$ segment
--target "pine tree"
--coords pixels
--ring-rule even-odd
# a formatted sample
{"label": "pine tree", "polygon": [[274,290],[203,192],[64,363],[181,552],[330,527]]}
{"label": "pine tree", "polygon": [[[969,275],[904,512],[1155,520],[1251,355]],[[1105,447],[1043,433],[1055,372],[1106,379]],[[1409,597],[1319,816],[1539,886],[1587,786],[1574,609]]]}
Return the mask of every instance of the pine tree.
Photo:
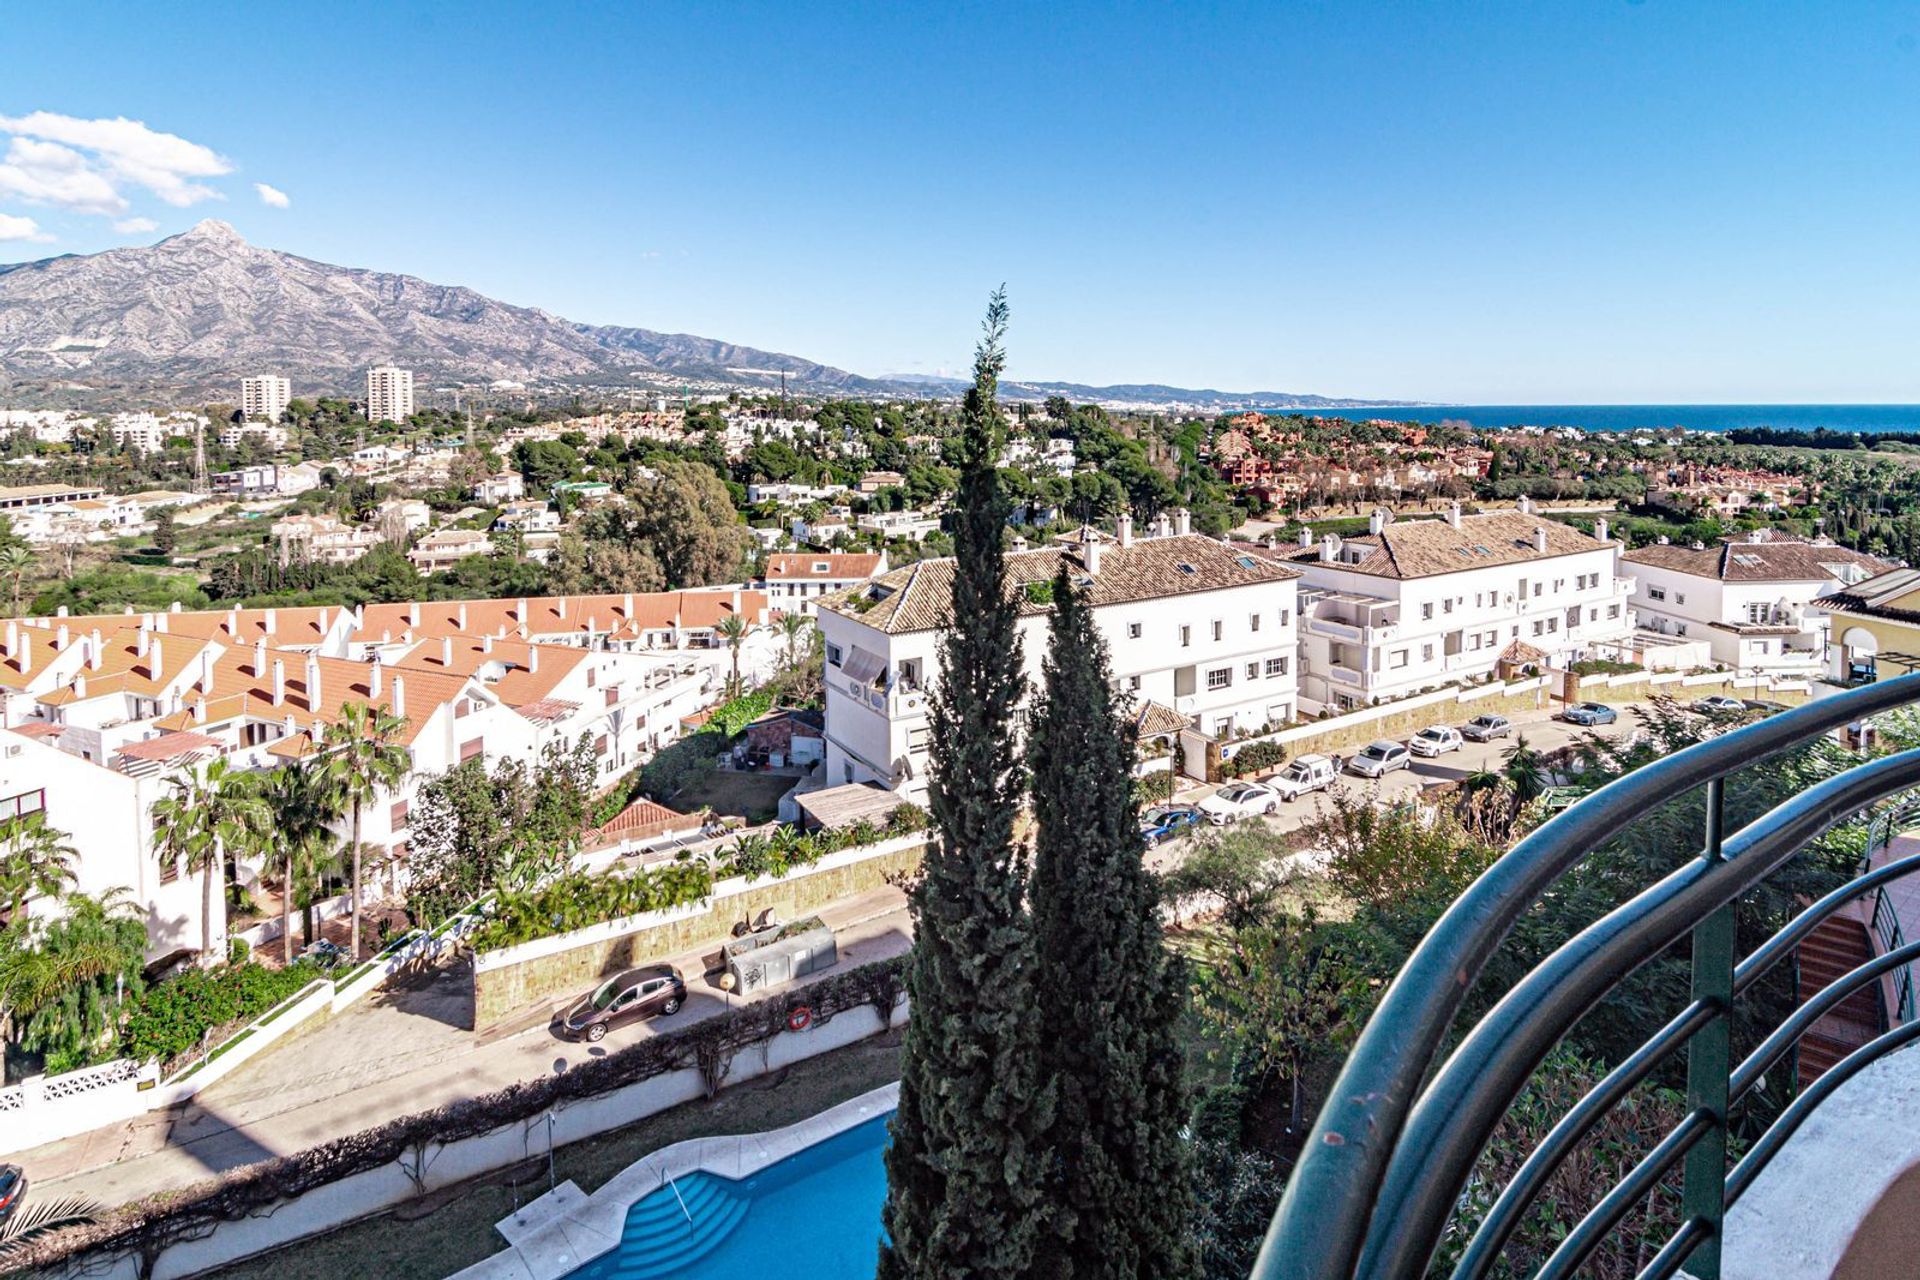
{"label": "pine tree", "polygon": [[1032,933],[1024,902],[1026,858],[1012,838],[1022,790],[1014,717],[1025,688],[1016,603],[1007,592],[1002,537],[1008,511],[994,470],[1002,419],[995,401],[1007,312],[1004,292],[995,292],[976,354],[974,384],[965,399],[951,626],[940,646],[940,688],[932,700],[930,806],[937,835],[911,897],[916,942],[906,984],[912,1010],[904,1042],[900,1094],[887,1161],[889,1189],[878,1275],[884,1280],[1005,1280],[1027,1276],[1048,1215],[1035,1143],[1047,1122],[1047,1100],[1038,1080]]}
{"label": "pine tree", "polygon": [[1131,779],[1133,735],[1117,704],[1107,654],[1083,590],[1072,585],[1064,564],[1053,585],[1053,611],[1043,688],[1030,722],[1028,749],[1036,830],[1030,891],[1036,943],[1037,1002],[1046,1032],[1040,1047],[1042,1082],[1054,1098],[1053,1120],[1045,1139],[1050,1193],[1059,1207],[1056,1228],[1042,1243],[1035,1274],[1048,1280],[1179,1280],[1196,1272],[1188,1230],[1194,1218],[1190,1171],[1180,1129],[1187,1113],[1177,1028],[1185,996],[1184,976],[1165,949],[1155,878],[1145,866]]}

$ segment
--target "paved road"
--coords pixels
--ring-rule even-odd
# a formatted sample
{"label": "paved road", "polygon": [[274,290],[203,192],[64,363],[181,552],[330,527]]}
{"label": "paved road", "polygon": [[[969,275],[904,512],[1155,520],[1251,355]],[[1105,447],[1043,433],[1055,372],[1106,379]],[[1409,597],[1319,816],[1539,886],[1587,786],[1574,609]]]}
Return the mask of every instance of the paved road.
{"label": "paved road", "polygon": [[[535,1011],[518,1030],[479,1036],[461,1026],[471,1017],[464,972],[435,968],[389,987],[339,1016],[293,1036],[178,1108],[149,1114],[15,1156],[41,1191],[84,1196],[110,1206],[182,1187],[213,1173],[295,1151],[405,1115],[562,1070],[651,1035],[678,1030],[740,1002],[700,981],[696,954],[673,959],[692,989],[687,1004],[674,1017],[617,1028],[597,1046],[562,1040],[549,1029],[547,1011]],[[887,887],[820,911],[837,930],[841,968],[903,953],[909,947],[910,929],[902,893]]]}

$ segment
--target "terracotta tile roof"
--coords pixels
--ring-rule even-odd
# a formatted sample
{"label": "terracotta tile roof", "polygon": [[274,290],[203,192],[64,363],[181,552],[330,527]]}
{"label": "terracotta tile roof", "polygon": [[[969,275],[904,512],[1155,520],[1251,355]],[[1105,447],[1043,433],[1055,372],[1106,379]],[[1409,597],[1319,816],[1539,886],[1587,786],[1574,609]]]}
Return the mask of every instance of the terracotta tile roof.
{"label": "terracotta tile roof", "polygon": [[1501,652],[1500,661],[1513,664],[1537,664],[1545,662],[1549,656],[1545,651],[1526,642],[1516,638]]}
{"label": "terracotta tile roof", "polygon": [[590,846],[625,839],[645,839],[671,832],[697,829],[701,824],[699,818],[672,810],[651,800],[640,799],[627,806],[607,822],[587,833],[585,843]]}
{"label": "terracotta tile roof", "polygon": [[1867,580],[1849,590],[1818,598],[1810,606],[1817,609],[1885,618],[1902,622],[1920,622],[1920,568],[1894,568]]}
{"label": "terracotta tile roof", "polygon": [[7,652],[0,660],[0,687],[16,690],[24,690],[37,679],[43,677],[48,667],[62,651],[57,642],[57,633],[51,630],[22,625],[17,633],[20,648],[18,652]]}
{"label": "terracotta tile roof", "polygon": [[580,709],[581,703],[561,699],[545,698],[516,708],[524,718],[545,723],[562,719]]}
{"label": "terracotta tile roof", "polygon": [[[1091,602],[1098,607],[1297,579],[1299,572],[1271,558],[1250,554],[1200,534],[1136,540],[1131,546],[1101,545],[1100,570],[1091,580]],[[948,558],[917,562],[881,576],[874,582],[823,598],[819,606],[892,635],[943,628],[950,622],[954,560]],[[1026,599],[1025,584],[1050,581],[1063,560],[1075,577],[1085,577],[1084,553],[1076,547],[1055,546],[1007,555],[1008,588],[1017,595],[1022,615],[1044,614],[1049,606]]]}
{"label": "terracotta tile roof", "polygon": [[[43,705],[60,705],[81,700],[75,680],[85,678],[87,699],[113,693],[130,693],[147,697],[159,697],[184,676],[200,669],[202,653],[213,653],[211,643],[197,637],[150,634],[126,625],[124,617],[117,631],[99,633],[100,655],[98,664],[83,662],[65,685],[38,698]],[[75,632],[69,623],[69,643],[92,647],[95,631]]]}
{"label": "terracotta tile roof", "polygon": [[1625,553],[1624,562],[1662,568],[1699,577],[1738,582],[1798,581],[1846,581],[1848,574],[1873,576],[1892,567],[1887,561],[1837,545],[1796,539],[1772,538],[1763,541],[1731,540],[1707,548],[1656,544]]}
{"label": "terracotta tile roof", "polygon": [[117,754],[139,760],[166,762],[197,751],[218,750],[222,747],[218,740],[199,733],[188,731],[165,732],[154,738],[124,745]]}
{"label": "terracotta tile roof", "polygon": [[130,610],[122,613],[26,619],[26,623],[40,630],[52,631],[65,624],[75,635],[97,627],[104,630],[145,624],[155,632],[216,640],[226,644],[252,644],[263,638],[273,647],[306,647],[318,644],[346,610],[338,607],[280,608],[135,613]]}
{"label": "terracotta tile roof", "polygon": [[578,666],[590,658],[589,650],[563,645],[536,645],[521,641],[459,635],[424,640],[388,665],[397,670],[422,670],[478,678],[510,706],[521,707],[546,699],[553,689]]}
{"label": "terracotta tile roof", "polygon": [[[1399,579],[1426,577],[1493,565],[1525,563],[1602,549],[1606,545],[1568,525],[1531,514],[1502,512],[1462,517],[1459,528],[1444,519],[1398,521],[1388,524],[1381,533],[1361,535],[1345,540],[1345,548],[1358,548],[1364,553],[1356,563],[1340,559],[1327,566],[1345,571]],[[1319,547],[1291,549],[1284,558],[1295,564],[1320,564]],[[1536,530],[1546,533],[1546,550],[1536,549]]]}
{"label": "terracotta tile roof", "polygon": [[[405,726],[397,737],[402,744],[412,744],[435,710],[465,693],[471,682],[465,677],[416,669],[382,673],[380,694],[370,694],[373,664],[332,658],[312,658],[321,680],[318,698],[311,697],[307,686],[308,658],[270,658],[264,670],[256,672],[252,650],[231,650],[214,666],[214,687],[206,697],[205,721],[196,716],[196,698],[189,698],[187,706],[158,722],[165,729],[200,723],[220,723],[241,717],[276,722],[292,721],[295,732],[314,730],[335,722],[344,703],[367,704],[391,715],[395,679],[405,680]],[[272,663],[284,662],[284,699],[276,705],[273,700]]]}
{"label": "terracotta tile roof", "polygon": [[316,753],[318,749],[311,734],[305,731],[277,739],[266,748],[268,754],[280,759],[293,760],[304,759]]}
{"label": "terracotta tile roof", "polygon": [[26,737],[37,739],[47,739],[58,737],[63,730],[63,726],[45,721],[34,720],[11,726],[12,731]]}
{"label": "terracotta tile roof", "polygon": [[[689,590],[674,592],[547,597],[368,605],[364,611],[361,627],[350,636],[353,643],[366,644],[451,635],[542,636],[610,633],[617,638],[637,638],[642,632],[672,628],[677,616],[683,629],[708,629],[736,608],[732,590]],[[738,610],[751,619],[769,608],[764,592],[740,590]]]}
{"label": "terracotta tile roof", "polygon": [[882,561],[881,554],[827,553],[812,555],[801,553],[776,553],[768,557],[765,578],[770,581],[799,580],[835,580],[864,579],[872,576]]}
{"label": "terracotta tile roof", "polygon": [[1192,718],[1181,714],[1157,702],[1147,701],[1136,717],[1136,729],[1139,737],[1144,738],[1166,735],[1191,727]]}

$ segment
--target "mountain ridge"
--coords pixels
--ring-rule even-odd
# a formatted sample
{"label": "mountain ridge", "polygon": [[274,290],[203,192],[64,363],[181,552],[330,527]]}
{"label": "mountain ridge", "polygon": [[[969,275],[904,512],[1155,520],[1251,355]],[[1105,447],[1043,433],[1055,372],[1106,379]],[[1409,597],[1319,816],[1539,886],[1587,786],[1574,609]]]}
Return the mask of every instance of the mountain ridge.
{"label": "mountain ridge", "polygon": [[[799,393],[908,397],[966,384],[942,378],[874,379],[800,357],[689,334],[573,322],[538,308],[501,302],[464,286],[442,285],[401,273],[339,266],[251,244],[226,223],[210,219],[152,244],[0,265],[0,392],[9,403],[70,401],[77,393],[200,393],[231,400],[246,373],[276,372],[295,380],[298,394],[359,394],[366,367],[390,361],[415,370],[417,385],[496,383],[609,388],[768,390],[782,384]],[[1009,399],[1040,399],[1055,393],[1097,402],[1211,408],[1307,408],[1408,402],[1346,401],[1287,393],[1231,393],[1143,384],[1104,388],[1070,382],[1009,382]]]}

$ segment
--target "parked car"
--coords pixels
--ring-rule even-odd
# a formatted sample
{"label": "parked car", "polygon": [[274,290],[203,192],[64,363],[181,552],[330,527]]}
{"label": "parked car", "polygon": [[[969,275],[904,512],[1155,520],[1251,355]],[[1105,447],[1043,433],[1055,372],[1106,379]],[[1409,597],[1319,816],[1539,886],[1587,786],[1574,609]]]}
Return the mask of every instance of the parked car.
{"label": "parked car", "polygon": [[1347,770],[1363,777],[1379,778],[1394,770],[1408,768],[1410,764],[1410,752],[1405,744],[1387,740],[1378,740],[1367,745],[1348,762]]}
{"label": "parked car", "polygon": [[1763,718],[1768,717],[1791,709],[1789,705],[1775,701],[1756,699],[1744,699],[1741,706],[1746,710],[1758,713]]}
{"label": "parked car", "polygon": [[1329,757],[1319,754],[1307,754],[1293,760],[1267,784],[1280,795],[1283,800],[1290,802],[1305,794],[1330,787],[1337,779],[1337,769]]}
{"label": "parked car", "polygon": [[1561,718],[1568,723],[1585,726],[1594,726],[1613,723],[1619,718],[1616,710],[1604,704],[1588,702],[1568,707],[1562,714]]}
{"label": "parked car", "polygon": [[24,1199],[28,1186],[28,1181],[22,1167],[11,1164],[0,1164],[0,1224],[4,1224],[14,1213]]}
{"label": "parked car", "polygon": [[1422,730],[1411,739],[1408,745],[1413,754],[1429,758],[1461,749],[1464,740],[1460,731],[1449,726],[1431,726]]}
{"label": "parked car", "polygon": [[1234,782],[1223,787],[1200,802],[1199,808],[1213,825],[1224,825],[1247,817],[1275,813],[1281,796],[1272,786],[1258,783]]}
{"label": "parked car", "polygon": [[1506,717],[1495,714],[1485,714],[1474,718],[1461,727],[1461,734],[1465,739],[1478,742],[1487,742],[1495,739],[1508,737],[1512,731],[1512,724]]}
{"label": "parked car", "polygon": [[1748,709],[1748,704],[1738,699],[1723,695],[1710,695],[1695,700],[1691,707],[1694,711],[1711,715],[1723,715],[1744,714]]}
{"label": "parked car", "polygon": [[1169,804],[1155,806],[1142,813],[1140,823],[1141,834],[1147,846],[1152,847],[1165,840],[1178,837],[1207,821],[1207,815],[1194,806]]}
{"label": "parked car", "polygon": [[673,1015],[683,1006],[686,996],[685,984],[671,966],[655,965],[628,970],[608,979],[589,995],[581,998],[564,1016],[562,1027],[567,1035],[595,1042],[603,1039],[610,1027],[617,1023],[659,1015]]}

